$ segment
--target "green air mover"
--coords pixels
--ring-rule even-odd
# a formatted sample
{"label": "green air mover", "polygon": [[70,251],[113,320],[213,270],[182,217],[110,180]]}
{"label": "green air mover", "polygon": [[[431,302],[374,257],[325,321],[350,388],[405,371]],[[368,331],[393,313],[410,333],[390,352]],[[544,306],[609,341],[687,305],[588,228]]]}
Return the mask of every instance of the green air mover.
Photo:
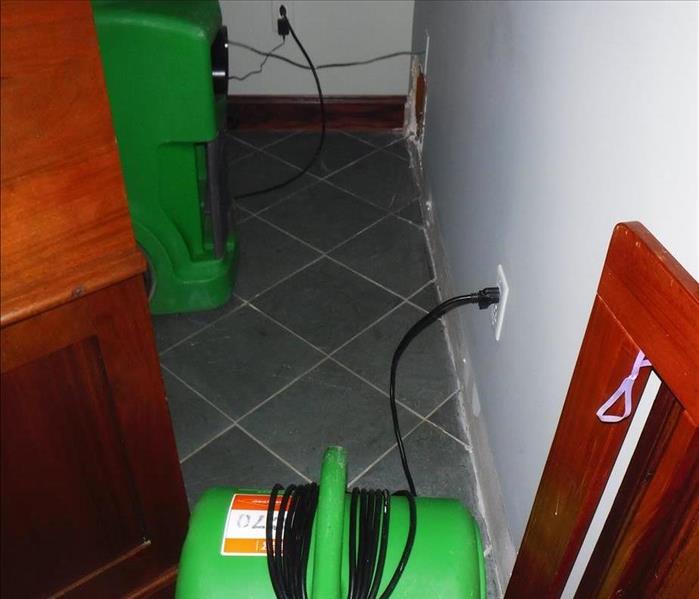
{"label": "green air mover", "polygon": [[[359,586],[362,576],[368,576],[363,585],[369,590],[374,572],[373,564],[381,550],[380,541],[368,553],[372,567],[364,567],[361,558],[350,566],[350,555],[362,555],[362,545],[371,535],[366,531],[376,524],[379,532],[386,523],[385,563],[376,583],[375,597],[381,597],[394,577],[411,535],[411,508],[414,538],[408,559],[391,596],[400,599],[483,599],[486,595],[484,562],[479,531],[473,518],[457,500],[393,495],[387,504],[388,517],[370,513],[364,528],[356,522],[361,518],[358,507],[354,527],[351,521],[351,494],[346,491],[347,464],[343,448],[333,447],[325,452],[315,508],[305,514],[308,524],[307,568],[304,574],[294,570],[294,553],[304,554],[304,542],[285,529],[283,551],[285,576],[306,575],[299,587],[305,586],[310,599],[343,599],[349,596],[350,570],[354,569],[354,584]],[[271,599],[275,597],[266,539],[270,492],[244,489],[214,488],[205,493],[195,507],[181,558],[176,594],[177,599],[228,599],[232,598]],[[304,519],[300,506],[293,518]],[[273,522],[285,522],[292,518],[288,515]],[[278,513],[281,502],[277,498],[274,503]],[[287,534],[295,546],[287,546]],[[305,498],[296,501],[312,504]],[[373,596],[359,593],[357,597]]]}
{"label": "green air mover", "polygon": [[212,0],[92,0],[93,10],[135,237],[148,258],[152,313],[181,312],[214,308],[226,303],[232,291],[236,244],[228,229],[230,198],[227,191],[224,131],[228,68],[227,39],[218,1]]}
{"label": "green air mover", "polygon": [[207,491],[194,508],[182,554],[177,586],[177,599],[222,599],[231,597],[293,599],[387,599],[483,599],[486,595],[484,560],[478,527],[472,516],[457,500],[417,497],[399,426],[396,402],[396,375],[401,356],[419,334],[453,308],[475,304],[482,310],[499,302],[500,288],[489,287],[445,300],[419,319],[404,335],[393,354],[390,371],[389,400],[396,443],[409,491],[394,493],[354,489],[348,494],[346,454],[341,447],[329,448],[325,453],[319,485],[289,486],[280,496],[280,484],[269,491],[218,488]]}

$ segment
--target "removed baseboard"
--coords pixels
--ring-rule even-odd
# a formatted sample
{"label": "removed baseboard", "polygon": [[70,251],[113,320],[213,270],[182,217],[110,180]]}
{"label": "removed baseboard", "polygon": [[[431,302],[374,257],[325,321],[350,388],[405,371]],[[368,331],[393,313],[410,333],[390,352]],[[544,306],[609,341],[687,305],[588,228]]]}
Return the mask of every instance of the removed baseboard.
{"label": "removed baseboard", "polygon": [[[318,129],[320,121],[318,96],[276,96],[254,95],[228,95],[228,128],[243,129]],[[324,98],[327,127],[333,129],[402,129],[406,99],[405,95],[393,95],[389,96],[329,96]]]}
{"label": "removed baseboard", "polygon": [[[500,587],[499,591],[503,594],[514,564],[516,552],[507,524],[502,491],[484,420],[481,414],[478,393],[473,374],[464,327],[457,311],[452,311],[444,317],[445,329],[461,390],[459,399],[466,417],[466,425],[472,450],[473,463],[479,490],[480,510],[486,524],[492,548],[492,557],[496,567],[496,574]],[[421,190],[420,199],[427,240],[432,258],[437,285],[441,290],[441,300],[464,292],[463,288],[455,290],[436,220],[429,187],[422,173],[422,161],[418,145],[412,142],[409,146],[413,170],[418,179],[417,184]]]}

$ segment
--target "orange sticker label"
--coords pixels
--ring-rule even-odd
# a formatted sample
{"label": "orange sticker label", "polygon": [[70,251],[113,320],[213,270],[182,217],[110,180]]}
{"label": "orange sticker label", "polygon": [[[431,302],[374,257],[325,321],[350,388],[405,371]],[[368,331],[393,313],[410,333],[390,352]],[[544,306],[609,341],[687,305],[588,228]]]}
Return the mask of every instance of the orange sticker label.
{"label": "orange sticker label", "polygon": [[[259,494],[235,494],[231,501],[225,525],[221,550],[221,555],[228,556],[266,556],[266,524],[269,495]],[[279,507],[281,503],[281,496],[275,500],[275,509],[273,518],[272,531],[275,535]]]}

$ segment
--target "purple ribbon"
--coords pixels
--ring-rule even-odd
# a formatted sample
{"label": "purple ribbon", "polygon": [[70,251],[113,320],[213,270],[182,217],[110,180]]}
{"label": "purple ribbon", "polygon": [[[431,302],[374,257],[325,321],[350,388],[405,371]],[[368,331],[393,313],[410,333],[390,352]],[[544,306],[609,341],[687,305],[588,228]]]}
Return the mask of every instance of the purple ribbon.
{"label": "purple ribbon", "polygon": [[[650,361],[646,359],[643,352],[639,351],[632,368],[631,372],[622,382],[619,387],[599,409],[596,413],[597,417],[603,422],[608,422],[615,423],[625,419],[631,414],[632,408],[632,394],[633,386],[641,368],[652,366]],[[606,413],[616,402],[623,394],[624,398],[624,412],[621,416],[607,415]]]}

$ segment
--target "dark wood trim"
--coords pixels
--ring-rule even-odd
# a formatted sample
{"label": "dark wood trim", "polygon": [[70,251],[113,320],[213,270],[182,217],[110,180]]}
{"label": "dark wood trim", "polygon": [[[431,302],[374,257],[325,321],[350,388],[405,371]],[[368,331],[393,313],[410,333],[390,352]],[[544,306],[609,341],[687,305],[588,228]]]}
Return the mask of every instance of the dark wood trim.
{"label": "dark wood trim", "polygon": [[[228,100],[228,124],[231,129],[316,129],[320,126],[320,110],[317,96],[276,96],[254,95],[229,95]],[[327,127],[335,129],[399,129],[403,127],[406,96],[399,95],[389,96],[329,96],[324,98]]]}

